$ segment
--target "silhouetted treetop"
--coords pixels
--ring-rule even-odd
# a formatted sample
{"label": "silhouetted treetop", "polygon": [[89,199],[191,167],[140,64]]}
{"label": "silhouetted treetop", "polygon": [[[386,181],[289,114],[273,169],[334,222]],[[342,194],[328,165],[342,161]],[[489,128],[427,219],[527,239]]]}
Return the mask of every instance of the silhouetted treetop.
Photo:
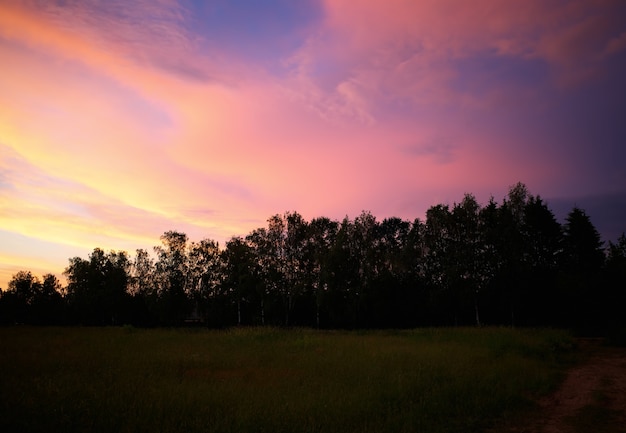
{"label": "silhouetted treetop", "polygon": [[624,315],[615,310],[626,299],[626,236],[604,249],[600,235],[583,209],[574,208],[561,226],[542,197],[532,195],[524,184],[516,183],[500,204],[493,198],[482,206],[473,194],[465,194],[458,203],[434,205],[427,210],[425,221],[389,217],[379,221],[370,211],[339,221],[321,216],[308,221],[296,212],[271,215],[266,225],[230,239],[223,248],[211,238],[191,242],[185,233],[169,230],[160,237],[161,243],[150,250],[138,249],[132,258],[125,252],[106,252],[96,247],[87,259],[72,257],[65,271],[67,285],[64,289],[54,275],[43,275],[43,281],[24,270],[14,275],[6,292],[0,293],[0,320],[5,323],[56,323],[166,325],[203,323],[209,326],[269,325],[357,328],[481,324],[499,325],[568,326],[585,333],[610,326],[626,325]]}

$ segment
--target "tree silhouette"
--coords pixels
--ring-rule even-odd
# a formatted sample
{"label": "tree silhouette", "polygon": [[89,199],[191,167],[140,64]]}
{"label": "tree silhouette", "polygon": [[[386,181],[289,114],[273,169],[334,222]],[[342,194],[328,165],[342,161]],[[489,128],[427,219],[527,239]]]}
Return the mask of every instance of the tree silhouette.
{"label": "tree silhouette", "polygon": [[370,326],[379,327],[393,326],[398,327],[404,326],[411,321],[416,312],[415,302],[412,298],[410,279],[412,275],[412,262],[404,252],[408,248],[409,236],[411,229],[411,223],[396,217],[384,219],[377,227],[379,263],[377,274],[370,289],[369,304],[368,308],[371,312]]}
{"label": "tree silhouette", "polygon": [[5,292],[0,292],[0,323],[76,323],[99,325],[130,323],[141,325],[179,325],[199,316],[207,326],[279,325],[354,328],[410,327],[422,325],[462,325],[565,326],[582,333],[596,333],[626,325],[621,309],[626,299],[626,235],[604,249],[600,235],[583,209],[573,208],[562,226],[540,196],[533,196],[522,182],[512,186],[500,205],[492,198],[482,207],[471,193],[455,204],[436,204],[427,210],[425,221],[407,221],[392,216],[381,221],[365,210],[353,220],[346,216],[341,222],[321,216],[307,222],[297,211],[272,215],[264,227],[259,227],[244,237],[232,237],[223,249],[210,238],[191,243],[185,233],[167,230],[161,237],[161,245],[154,247],[154,256],[139,248],[131,261],[126,253],[96,249],[86,259],[75,257],[68,260],[66,288],[50,273],[41,280],[25,270],[14,275]]}
{"label": "tree silhouette", "polygon": [[298,299],[303,297],[311,283],[308,272],[310,267],[307,252],[307,245],[309,233],[309,228],[308,224],[300,214],[296,212],[286,212],[283,219],[286,224],[284,226],[284,279],[283,302],[285,314],[285,325],[290,326],[294,319],[292,316],[294,308]]}
{"label": "tree silhouette", "polygon": [[188,239],[186,234],[175,231],[167,231],[161,236],[162,246],[155,246],[154,250],[157,255],[156,269],[157,273],[157,290],[159,298],[158,307],[159,318],[163,323],[172,324],[180,324],[192,309],[187,296],[189,275],[188,270],[187,243]]}
{"label": "tree silhouette", "polygon": [[254,253],[250,244],[240,237],[233,237],[226,243],[226,247],[222,254],[222,258],[224,266],[224,277],[222,283],[222,292],[226,298],[233,300],[236,304],[237,310],[237,325],[248,324],[254,323],[252,318],[245,318],[242,313],[242,305],[256,305],[257,286],[262,283],[258,280],[256,263]]}
{"label": "tree silhouette", "polygon": [[64,272],[68,280],[67,293],[70,304],[80,323],[90,325],[102,325],[123,323],[126,319],[128,300],[128,287],[130,262],[126,252],[118,252],[112,251],[107,253],[96,247],[86,260],[76,257],[69,259],[70,263]]}
{"label": "tree silhouette", "polygon": [[155,265],[153,260],[145,249],[137,249],[134,259],[130,262],[129,281],[129,286],[128,291],[132,299],[132,322],[137,325],[150,325],[155,324],[158,320],[158,305],[157,278]]}
{"label": "tree silhouette", "polygon": [[453,221],[449,206],[440,204],[427,209],[424,237],[426,252],[425,263],[426,271],[426,278],[429,284],[431,310],[437,318],[437,324],[458,324],[458,301],[455,289],[455,282],[458,276],[454,254]]}
{"label": "tree silhouette", "polygon": [[608,292],[607,294],[605,315],[606,325],[611,329],[618,329],[626,327],[626,317],[623,313],[623,309],[626,304],[626,235],[622,234],[618,239],[616,243],[609,242],[608,252],[606,262],[606,273],[604,283]]}
{"label": "tree silhouette", "polygon": [[562,230],[554,215],[540,197],[530,196],[524,211],[524,218],[523,233],[525,246],[524,251],[524,259],[527,287],[527,294],[524,308],[528,313],[526,323],[530,325],[544,325],[549,324],[554,325],[559,323],[556,312],[559,308],[561,297],[556,289],[560,256],[563,241]]}
{"label": "tree silhouette", "polygon": [[309,226],[310,232],[307,248],[310,266],[309,273],[315,306],[315,324],[318,329],[321,325],[321,312],[323,304],[328,301],[325,296],[328,290],[331,277],[330,253],[336,241],[339,224],[325,217],[321,217],[312,220]]}
{"label": "tree silhouette", "polygon": [[5,311],[5,316],[3,321],[7,323],[31,323],[32,319],[32,307],[35,302],[41,290],[41,281],[29,271],[18,271],[9,282],[7,292],[3,294],[3,303]]}
{"label": "tree silhouette", "polygon": [[582,210],[576,207],[568,215],[564,226],[563,261],[561,279],[566,295],[564,304],[567,321],[582,331],[592,331],[593,326],[603,320],[601,303],[605,300],[605,290],[602,286],[600,276],[605,258],[602,248],[603,243],[598,232],[591,222],[589,216]]}
{"label": "tree silhouette", "polygon": [[266,301],[271,294],[276,293],[279,285],[274,278],[279,275],[276,269],[276,259],[273,255],[274,248],[270,239],[268,232],[265,228],[259,228],[252,231],[246,238],[246,242],[250,245],[252,254],[254,258],[254,274],[258,280],[256,287],[256,299],[258,299],[258,309],[260,316],[259,321],[261,325],[266,325]]}
{"label": "tree silhouette", "polygon": [[218,243],[209,239],[205,239],[198,242],[193,242],[189,245],[188,252],[188,285],[187,293],[192,303],[197,321],[201,315],[205,321],[209,308],[209,303],[218,297],[223,278],[223,268],[221,252]]}

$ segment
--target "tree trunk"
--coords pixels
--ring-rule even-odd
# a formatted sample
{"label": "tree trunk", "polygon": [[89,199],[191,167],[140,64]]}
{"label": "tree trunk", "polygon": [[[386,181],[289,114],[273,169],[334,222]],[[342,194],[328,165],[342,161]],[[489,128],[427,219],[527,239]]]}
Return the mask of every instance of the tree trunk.
{"label": "tree trunk", "polygon": [[474,303],[475,311],[476,325],[477,327],[481,327],[480,317],[479,315],[478,296],[478,291],[476,291],[474,295]]}
{"label": "tree trunk", "polygon": [[316,304],[316,324],[318,330],[320,327],[320,308],[319,304]]}
{"label": "tree trunk", "polygon": [[510,308],[511,322],[511,327],[514,328],[515,326],[515,315],[513,306],[512,304]]}

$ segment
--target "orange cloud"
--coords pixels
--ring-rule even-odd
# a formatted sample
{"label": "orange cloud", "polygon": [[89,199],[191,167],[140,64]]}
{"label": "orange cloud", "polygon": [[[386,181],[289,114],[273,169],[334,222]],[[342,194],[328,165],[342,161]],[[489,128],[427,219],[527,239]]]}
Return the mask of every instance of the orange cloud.
{"label": "orange cloud", "polygon": [[[550,65],[555,83],[569,83],[594,78],[606,59],[625,49],[624,31],[615,17],[619,2],[608,0],[598,7],[588,0],[572,0],[563,9],[561,2],[481,0],[477,2],[392,0],[384,1],[325,0],[323,19],[312,28],[306,41],[272,71],[219,49],[219,44],[188,32],[189,13],[174,1],[143,1],[117,7],[115,1],[96,6],[78,1],[40,5],[7,0],[0,8],[0,92],[5,102],[0,107],[0,224],[6,230],[64,245],[121,249],[150,248],[164,230],[181,229],[193,238],[210,237],[221,241],[263,225],[269,214],[294,209],[311,218],[323,214],[338,218],[369,208],[382,218],[396,209],[407,209],[403,217],[412,217],[439,199],[459,199],[459,184],[476,193],[488,193],[493,183],[505,188],[521,179],[527,182],[553,180],[569,169],[534,160],[526,137],[512,137],[498,130],[501,111],[516,115],[521,106],[540,112],[547,103],[538,99],[551,85],[549,76],[530,82],[492,79],[494,71],[471,73],[463,65],[478,56]],[[549,148],[549,138],[532,146]]]}

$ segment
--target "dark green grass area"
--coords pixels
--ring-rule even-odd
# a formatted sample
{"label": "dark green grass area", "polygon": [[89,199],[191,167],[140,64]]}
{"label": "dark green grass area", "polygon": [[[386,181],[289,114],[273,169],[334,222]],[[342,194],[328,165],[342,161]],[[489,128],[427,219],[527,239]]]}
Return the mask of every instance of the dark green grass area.
{"label": "dark green grass area", "polygon": [[0,328],[0,431],[9,432],[244,432],[474,432],[490,426],[494,420],[513,415],[532,406],[532,400],[554,388],[560,377],[564,359],[573,347],[571,336],[561,331],[496,329],[428,329],[424,330],[352,332],[250,328],[225,331],[112,328],[13,328]]}

